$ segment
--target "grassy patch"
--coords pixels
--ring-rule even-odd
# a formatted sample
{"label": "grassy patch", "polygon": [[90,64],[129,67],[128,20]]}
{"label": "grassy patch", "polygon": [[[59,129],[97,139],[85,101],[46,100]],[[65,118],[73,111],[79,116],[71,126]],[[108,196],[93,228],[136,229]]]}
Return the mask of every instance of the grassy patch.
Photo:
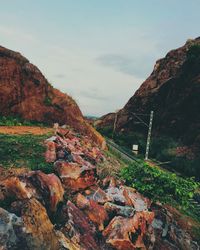
{"label": "grassy patch", "polygon": [[196,220],[200,222],[199,213],[193,205],[192,205],[190,200],[193,196],[195,192],[200,186],[199,182],[195,182],[193,178],[184,178],[180,177],[173,173],[167,172],[155,167],[151,167],[147,164],[143,162],[144,163],[138,164],[131,164],[121,169],[120,175],[126,182],[126,184],[135,188],[140,192],[151,199],[155,201],[159,201],[163,203],[167,203],[177,208],[186,214],[190,216]]}
{"label": "grassy patch", "polygon": [[[182,147],[184,148],[184,144],[176,141],[172,138],[165,136],[160,137],[156,137],[152,136],[150,148],[150,152],[149,154],[151,159],[155,159],[162,162],[166,162],[171,161],[166,167],[169,170],[174,171],[174,170],[185,176],[190,177],[195,177],[199,182],[200,178],[200,167],[199,169],[200,162],[200,158],[197,154],[190,158],[190,151],[184,155],[177,155],[177,148]],[[126,134],[122,133],[116,133],[113,138],[114,141],[128,152],[132,154],[131,149],[133,144],[139,144],[139,153],[138,157],[142,159],[144,157],[146,146],[146,138],[143,134],[135,132],[130,132]],[[104,128],[98,131],[108,138],[112,138],[112,128]],[[197,137],[196,133],[194,137]]]}
{"label": "grassy patch", "polygon": [[23,118],[16,116],[15,117],[11,116],[0,116],[0,126],[37,126],[35,125],[42,127],[46,126],[47,124],[42,123],[35,121],[28,121],[23,119]]}
{"label": "grassy patch", "polygon": [[98,174],[100,177],[102,179],[108,176],[112,176],[117,177],[119,178],[119,174],[121,169],[127,166],[127,162],[126,162],[120,158],[120,157],[116,152],[109,150],[105,150],[104,153],[106,160],[98,164],[98,169],[97,167],[98,173]]}
{"label": "grassy patch", "polygon": [[48,163],[45,162],[44,155],[45,151],[44,140],[48,138],[50,134],[42,135],[8,135],[0,134],[0,165],[1,165],[6,168],[11,167],[27,167],[31,169],[31,170],[35,170],[39,169],[47,173],[52,171],[52,164]]}

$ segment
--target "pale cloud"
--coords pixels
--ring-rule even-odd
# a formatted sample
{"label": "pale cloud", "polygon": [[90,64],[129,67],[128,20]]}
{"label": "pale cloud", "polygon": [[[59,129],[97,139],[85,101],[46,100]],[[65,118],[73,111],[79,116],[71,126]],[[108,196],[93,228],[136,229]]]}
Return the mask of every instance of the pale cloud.
{"label": "pale cloud", "polygon": [[14,41],[20,39],[22,43],[26,42],[31,43],[35,43],[39,41],[30,33],[28,33],[18,28],[14,27],[0,25],[0,32],[1,36],[4,36],[10,39],[13,39]]}
{"label": "pale cloud", "polygon": [[[106,67],[109,67],[114,69],[114,70],[122,72],[122,73],[134,76],[143,77],[145,76],[148,66],[149,65],[141,63],[141,58],[136,58],[138,57],[132,58],[129,56],[117,54],[104,54],[106,55],[102,55],[96,58],[96,61]],[[142,61],[147,61],[144,57]]]}

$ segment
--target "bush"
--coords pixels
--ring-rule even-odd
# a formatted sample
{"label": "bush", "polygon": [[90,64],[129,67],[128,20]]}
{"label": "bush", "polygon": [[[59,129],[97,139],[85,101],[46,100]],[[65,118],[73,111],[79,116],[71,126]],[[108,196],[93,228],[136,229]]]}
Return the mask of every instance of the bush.
{"label": "bush", "polygon": [[15,117],[11,116],[0,116],[0,126],[39,126],[44,127],[42,126],[47,126],[47,124],[38,122],[39,121],[28,121],[23,119],[23,118],[16,116]]}
{"label": "bush", "polygon": [[155,201],[168,202],[172,203],[174,199],[178,203],[185,208],[189,206],[189,199],[193,197],[195,191],[200,185],[196,182],[195,182],[193,178],[189,178],[185,179],[176,175],[172,173],[166,172],[155,167],[151,167],[145,163],[141,164],[132,164],[122,169],[120,175],[125,180],[127,185],[134,187],[140,192],[147,196]]}
{"label": "bush", "polygon": [[194,44],[196,45],[191,45],[188,51],[187,52],[187,60],[191,62],[193,62],[200,57],[200,45],[198,44]]}
{"label": "bush", "polygon": [[47,106],[52,106],[52,101],[50,97],[46,96],[44,100],[44,104]]}

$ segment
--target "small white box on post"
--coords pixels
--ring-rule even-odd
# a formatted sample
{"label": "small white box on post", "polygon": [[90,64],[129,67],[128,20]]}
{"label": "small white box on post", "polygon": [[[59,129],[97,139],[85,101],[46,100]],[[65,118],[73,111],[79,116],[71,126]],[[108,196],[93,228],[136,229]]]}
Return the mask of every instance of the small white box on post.
{"label": "small white box on post", "polygon": [[132,150],[135,155],[139,154],[138,153],[138,145],[135,144],[132,146]]}

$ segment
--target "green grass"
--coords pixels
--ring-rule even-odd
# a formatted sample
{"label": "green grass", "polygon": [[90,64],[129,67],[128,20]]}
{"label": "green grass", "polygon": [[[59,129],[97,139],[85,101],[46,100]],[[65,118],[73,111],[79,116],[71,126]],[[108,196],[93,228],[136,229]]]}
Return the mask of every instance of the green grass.
{"label": "green grass", "polygon": [[184,178],[180,177],[173,173],[167,172],[156,167],[152,167],[145,163],[141,161],[141,164],[131,164],[121,169],[120,174],[121,178],[125,180],[126,184],[137,189],[141,193],[148,197],[154,201],[159,201],[173,206],[177,208],[197,221],[200,222],[200,214],[196,209],[191,203],[189,199],[191,199],[200,186],[199,182],[195,182],[193,178]]}
{"label": "green grass", "polygon": [[48,125],[40,122],[34,121],[28,121],[23,119],[23,118],[16,116],[15,117],[11,116],[0,116],[0,126],[38,126],[43,127]]}
{"label": "green grass", "polygon": [[[150,148],[149,157],[158,161],[165,162],[171,162],[165,167],[170,171],[175,171],[187,177],[195,177],[199,182],[200,178],[200,167],[199,169],[200,162],[200,156],[195,154],[193,158],[189,157],[189,153],[185,155],[180,156],[176,155],[176,151],[177,147],[185,146],[183,143],[177,142],[172,138],[166,136],[162,136],[158,137],[152,136]],[[134,132],[130,132],[126,134],[122,133],[115,133],[113,140],[128,152],[130,153],[133,144],[139,144],[139,153],[138,158],[144,158],[146,145],[146,137],[140,133]],[[112,129],[108,127],[108,128],[99,129],[100,134],[101,133],[108,138],[112,138]],[[165,166],[163,164],[163,169]]]}
{"label": "green grass", "polygon": [[51,172],[52,170],[52,164],[50,163],[46,163],[44,157],[45,149],[44,140],[48,138],[50,136],[49,134],[43,135],[8,135],[0,134],[0,165],[1,165],[6,168],[13,167],[26,167],[32,170],[36,170],[39,169],[47,173]]}

